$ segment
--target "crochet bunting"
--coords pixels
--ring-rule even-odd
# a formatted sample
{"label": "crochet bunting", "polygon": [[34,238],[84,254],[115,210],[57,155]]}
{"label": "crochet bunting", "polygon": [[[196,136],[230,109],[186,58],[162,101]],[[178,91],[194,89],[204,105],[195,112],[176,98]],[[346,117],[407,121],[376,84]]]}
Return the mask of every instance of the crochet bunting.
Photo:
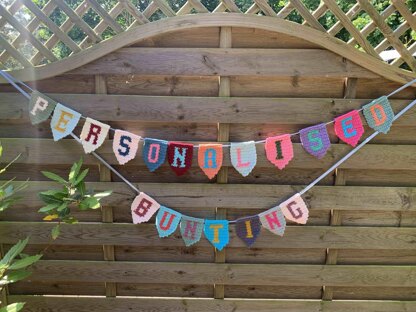
{"label": "crochet bunting", "polygon": [[126,131],[116,130],[114,135],[113,142],[113,151],[119,163],[122,165],[135,158],[138,149],[138,145],[140,140],[140,136],[135,135]]}
{"label": "crochet bunting", "polygon": [[232,164],[237,171],[244,177],[250,174],[250,173],[255,166],[257,161],[257,156],[255,143],[253,140],[248,142],[236,143],[231,143],[230,152],[231,160]]}
{"label": "crochet bunting", "polygon": [[359,112],[356,109],[350,112],[338,117],[334,118],[334,127],[336,135],[343,141],[351,146],[355,147],[360,139],[364,132],[363,124],[362,123]]}
{"label": "crochet bunting", "polygon": [[81,114],[59,103],[58,103],[55,108],[51,121],[51,128],[54,140],[57,141],[65,137],[71,133],[75,128],[81,118]]}
{"label": "crochet bunting", "polygon": [[216,249],[220,251],[228,244],[229,240],[229,229],[228,231],[229,223],[227,220],[205,220],[204,231],[205,236]]}
{"label": "crochet bunting", "polygon": [[385,134],[389,131],[394,118],[394,113],[390,104],[387,97],[384,96],[380,98],[373,101],[368,104],[363,106],[363,113],[366,119],[369,126],[375,130],[381,132]]}
{"label": "crochet bunting", "polygon": [[193,145],[184,143],[176,142],[168,142],[168,161],[173,171],[179,176],[185,174],[187,170],[191,167],[193,154]]}
{"label": "crochet bunting", "polygon": [[302,224],[306,224],[307,221],[309,216],[309,211],[306,204],[299,193],[298,193],[293,196],[284,202],[279,205],[286,219]]}
{"label": "crochet bunting", "polygon": [[221,144],[200,144],[198,151],[198,163],[203,172],[207,175],[210,180],[215,177],[220,169],[222,165],[223,157],[223,150]]}
{"label": "crochet bunting", "polygon": [[143,152],[142,156],[145,163],[149,170],[152,172],[159,168],[164,162],[166,158],[168,143],[167,141],[148,138],[145,138],[144,141]]}
{"label": "crochet bunting", "polygon": [[289,163],[292,159],[294,155],[293,151],[293,147],[290,134],[280,135],[281,136],[270,137],[266,139],[265,147],[267,159],[273,164],[281,170]]}
{"label": "crochet bunting", "polygon": [[166,237],[174,233],[181,219],[181,213],[163,206],[160,206],[160,208],[156,217],[156,226],[160,237]]}
{"label": "crochet bunting", "polygon": [[134,199],[134,200],[131,206],[132,215],[133,223],[136,224],[146,222],[149,220],[160,207],[160,204],[156,202],[153,198],[142,192]]}
{"label": "crochet bunting", "polygon": [[181,234],[186,246],[190,246],[194,244],[200,240],[204,226],[204,219],[196,218],[185,216],[183,215],[181,220],[180,223],[180,230]]}
{"label": "crochet bunting", "polygon": [[248,217],[242,218],[236,220],[236,232],[238,237],[243,240],[248,247],[251,247],[254,243],[259,235],[261,229],[259,216],[252,216]]}
{"label": "crochet bunting", "polygon": [[302,145],[307,152],[316,157],[320,159],[325,155],[330,146],[330,142],[329,138],[325,124],[321,124],[313,126],[300,130],[300,137]]}
{"label": "crochet bunting", "polygon": [[283,236],[285,229],[286,225],[286,221],[283,214],[281,209],[278,207],[274,207],[272,208],[259,214],[260,221],[263,227],[265,228],[271,232],[280,236]]}
{"label": "crochet bunting", "polygon": [[45,95],[37,91],[33,91],[31,95],[29,106],[29,115],[32,125],[38,124],[48,119],[54,110],[57,102],[53,100]]}
{"label": "crochet bunting", "polygon": [[86,121],[83,127],[80,137],[85,153],[90,153],[95,150],[102,145],[108,133],[110,126],[90,118],[86,118]]}

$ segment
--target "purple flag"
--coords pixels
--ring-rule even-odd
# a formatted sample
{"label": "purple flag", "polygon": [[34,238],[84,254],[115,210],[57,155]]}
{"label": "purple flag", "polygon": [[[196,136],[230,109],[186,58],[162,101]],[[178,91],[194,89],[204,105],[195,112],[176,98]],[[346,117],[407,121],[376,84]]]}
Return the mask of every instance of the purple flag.
{"label": "purple flag", "polygon": [[257,216],[253,216],[242,218],[236,220],[236,228],[237,236],[245,242],[248,247],[252,247],[250,246],[253,245],[257,238],[260,233],[261,227],[259,216],[255,215]]}
{"label": "purple flag", "polygon": [[313,126],[300,130],[300,136],[301,142],[305,150],[312,155],[320,159],[320,158],[324,157],[326,153],[330,146],[330,142],[328,134],[326,129],[326,125],[322,123],[318,125]]}

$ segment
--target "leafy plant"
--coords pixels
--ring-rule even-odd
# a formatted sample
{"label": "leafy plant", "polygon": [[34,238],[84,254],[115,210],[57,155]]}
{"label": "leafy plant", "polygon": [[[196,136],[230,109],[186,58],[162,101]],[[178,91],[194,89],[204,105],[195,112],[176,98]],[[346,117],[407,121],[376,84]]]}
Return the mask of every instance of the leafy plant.
{"label": "leafy plant", "polygon": [[82,162],[82,157],[79,161],[73,164],[68,175],[68,180],[65,179],[54,173],[45,171],[41,172],[45,177],[62,185],[62,188],[58,189],[49,190],[39,193],[40,197],[45,204],[45,206],[38,210],[41,213],[45,213],[46,217],[42,220],[49,221],[55,220],[59,222],[52,230],[52,239],[56,239],[59,235],[61,222],[69,224],[77,223],[78,221],[71,213],[71,208],[77,208],[82,211],[90,209],[97,209],[101,207],[100,200],[105,197],[110,195],[113,192],[109,191],[97,193],[91,190],[86,191],[85,179],[88,173],[89,169],[85,169],[81,172]]}

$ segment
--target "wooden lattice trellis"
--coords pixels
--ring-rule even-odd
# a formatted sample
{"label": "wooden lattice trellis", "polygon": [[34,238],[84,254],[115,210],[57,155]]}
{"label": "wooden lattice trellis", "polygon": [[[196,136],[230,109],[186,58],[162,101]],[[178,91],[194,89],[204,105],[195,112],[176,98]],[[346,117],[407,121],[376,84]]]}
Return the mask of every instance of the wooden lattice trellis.
{"label": "wooden lattice trellis", "polygon": [[[118,0],[112,8],[102,6],[98,0],[84,0],[74,9],[69,5],[67,0],[50,0],[41,8],[30,0],[15,0],[7,7],[0,5],[0,66],[7,69],[37,66],[53,62],[62,57],[54,53],[54,49],[58,44],[65,46],[68,55],[77,53],[103,40],[106,32],[116,35],[128,29],[163,18],[167,18],[181,15],[217,12],[227,12],[245,14],[253,14],[270,16],[282,19],[287,19],[294,13],[300,15],[304,24],[329,35],[335,38],[342,31],[350,33],[347,44],[358,48],[379,60],[381,52],[394,49],[398,52],[398,57],[389,62],[393,66],[398,67],[406,64],[412,71],[416,71],[416,60],[413,56],[416,52],[416,41],[404,42],[403,36],[409,29],[416,31],[416,15],[403,0],[392,0],[389,6],[380,12],[367,0],[358,0],[346,13],[342,10],[335,0],[322,0],[318,8],[312,11],[308,9],[301,0],[287,0],[285,5],[278,10],[274,9],[267,0],[254,0],[249,8],[243,11],[234,0],[220,0],[218,5],[211,11],[198,0],[188,0],[180,7],[173,8],[164,0],[152,0],[144,9],[140,9],[130,0]],[[320,21],[325,14],[330,14],[338,20],[330,29],[326,29]],[[394,14],[401,16],[403,21],[394,31],[385,21]],[[89,26],[83,18],[91,9],[100,21],[93,27]],[[359,29],[354,25],[354,21],[363,11],[369,18],[367,24]],[[369,35],[377,30],[385,38],[374,47],[368,39]],[[50,17],[56,9],[66,16],[66,19],[60,26]],[[75,42],[69,33],[75,28],[83,33],[83,40]],[[46,41],[39,38],[39,31],[45,31],[45,26],[50,35]],[[28,23],[23,23],[19,18],[19,11],[25,17]],[[120,23],[120,15],[129,22]]]}

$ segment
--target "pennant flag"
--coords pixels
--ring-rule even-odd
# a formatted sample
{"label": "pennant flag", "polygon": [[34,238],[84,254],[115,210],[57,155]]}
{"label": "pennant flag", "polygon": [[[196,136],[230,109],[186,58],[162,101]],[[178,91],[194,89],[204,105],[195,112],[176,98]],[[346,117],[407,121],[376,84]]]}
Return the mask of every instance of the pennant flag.
{"label": "pennant flag", "polygon": [[57,141],[65,137],[71,133],[75,128],[81,118],[81,114],[57,102],[51,121],[51,128],[54,140]]}
{"label": "pennant flag", "polygon": [[283,236],[285,229],[286,225],[286,221],[283,214],[281,209],[278,207],[274,207],[272,208],[259,214],[259,218],[262,225],[265,228],[271,232],[280,236]]}
{"label": "pennant flag", "polygon": [[31,95],[29,106],[29,114],[32,125],[38,124],[48,119],[54,110],[57,102],[53,100],[45,95],[37,91],[33,91]]}
{"label": "pennant flag", "polygon": [[328,134],[326,128],[326,124],[321,124],[313,126],[300,130],[300,137],[302,145],[307,152],[316,157],[320,159],[325,155],[330,146],[330,142]]}
{"label": "pennant flag", "polygon": [[390,104],[387,97],[385,96],[375,100],[370,103],[363,106],[363,113],[366,119],[369,126],[375,130],[381,132],[385,134],[389,131],[392,123],[393,123],[394,113]]}
{"label": "pennant flag", "polygon": [[142,155],[145,163],[149,170],[152,172],[159,168],[164,162],[166,157],[167,152],[168,142],[167,141],[148,138],[144,139],[143,155]]}
{"label": "pennant flag", "polygon": [[230,152],[231,160],[232,164],[237,171],[244,177],[250,174],[250,173],[255,166],[256,165],[257,157],[255,142],[253,140],[248,142],[236,143],[231,143]]}
{"label": "pennant flag", "polygon": [[306,204],[299,193],[298,193],[293,196],[284,202],[279,205],[286,219],[302,224],[306,224],[307,221],[309,216],[309,211]]}
{"label": "pennant flag", "polygon": [[114,135],[113,142],[113,150],[118,162],[122,165],[135,158],[138,149],[138,145],[140,140],[140,136],[135,135],[126,131],[116,130]]}
{"label": "pennant flag", "polygon": [[223,150],[221,144],[200,144],[198,151],[198,163],[203,172],[207,175],[210,180],[215,177],[220,169],[222,165],[223,157]]}
{"label": "pennant flag", "polygon": [[160,207],[160,204],[156,202],[153,198],[142,192],[134,199],[131,207],[133,222],[135,224],[146,222],[149,220]]}
{"label": "pennant flag", "polygon": [[85,153],[90,153],[95,150],[102,145],[108,133],[110,126],[90,118],[86,118],[86,121],[83,127],[80,137]]}
{"label": "pennant flag", "polygon": [[293,150],[293,146],[291,141],[291,137],[288,133],[280,136],[270,137],[266,139],[265,147],[267,159],[281,170],[287,165],[294,155]]}
{"label": "pennant flag", "polygon": [[163,206],[160,206],[160,208],[156,217],[156,226],[160,237],[166,237],[174,233],[181,219],[181,213],[178,212]]}
{"label": "pennant flag", "polygon": [[354,110],[350,112],[338,117],[334,118],[334,127],[336,135],[343,141],[348,144],[354,147],[356,146],[364,131],[363,125],[358,111]]}
{"label": "pennant flag", "polygon": [[168,161],[173,171],[179,176],[185,174],[187,170],[191,167],[193,154],[193,145],[184,143],[176,142],[168,142]]}
{"label": "pennant flag", "polygon": [[183,215],[180,222],[180,231],[183,239],[187,247],[192,245],[199,241],[201,237],[204,226],[204,219],[196,218],[185,216]]}
{"label": "pennant flag", "polygon": [[245,242],[248,247],[252,247],[250,246],[253,245],[257,238],[260,233],[261,228],[259,216],[252,216],[248,217],[242,218],[236,220],[236,230],[237,236]]}
{"label": "pennant flag", "polygon": [[229,240],[229,232],[228,230],[229,224],[227,220],[205,220],[204,231],[206,237],[216,249],[220,251],[228,244]]}

